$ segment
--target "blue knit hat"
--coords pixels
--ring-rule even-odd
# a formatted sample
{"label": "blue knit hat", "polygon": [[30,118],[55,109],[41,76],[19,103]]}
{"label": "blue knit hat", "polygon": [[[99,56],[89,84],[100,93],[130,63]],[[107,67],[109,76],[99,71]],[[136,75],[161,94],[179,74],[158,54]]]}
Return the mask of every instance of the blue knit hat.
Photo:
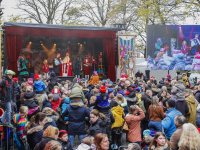
{"label": "blue knit hat", "polygon": [[122,94],[124,96],[125,95],[124,91],[119,91],[118,94]]}
{"label": "blue knit hat", "polygon": [[197,119],[196,122],[197,127],[200,127],[200,119]]}
{"label": "blue knit hat", "polygon": [[115,90],[113,88],[109,88],[108,91],[108,93],[111,93]]}

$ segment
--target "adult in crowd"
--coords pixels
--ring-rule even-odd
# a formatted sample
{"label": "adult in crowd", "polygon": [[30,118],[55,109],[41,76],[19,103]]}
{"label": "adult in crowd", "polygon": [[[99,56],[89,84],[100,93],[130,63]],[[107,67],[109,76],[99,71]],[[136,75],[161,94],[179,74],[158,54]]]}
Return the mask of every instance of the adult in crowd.
{"label": "adult in crowd", "polygon": [[46,128],[43,134],[43,137],[41,141],[35,146],[34,150],[43,150],[48,142],[53,140],[57,140],[58,138],[59,131],[58,128],[51,126],[50,126]]}
{"label": "adult in crowd", "polygon": [[183,129],[182,128],[183,125],[186,121],[185,117],[182,115],[178,114],[178,116],[177,114],[174,120],[177,130],[173,133],[170,139],[170,146],[171,150],[178,150],[178,143],[180,139],[180,137],[182,133]]}
{"label": "adult in crowd", "polygon": [[157,132],[155,135],[155,136],[149,147],[149,150],[170,150],[170,148],[166,137],[164,133],[162,132]]}
{"label": "adult in crowd", "polygon": [[62,148],[62,146],[58,141],[52,140],[48,142],[45,147],[44,150],[61,150]]}
{"label": "adult in crowd", "polygon": [[28,124],[25,128],[25,132],[27,136],[27,141],[31,149],[35,149],[33,148],[37,145],[36,144],[40,142],[43,136],[44,131],[43,128],[44,124],[45,126],[46,120],[46,115],[44,113],[40,113],[40,111],[36,116],[32,116],[29,123]]}
{"label": "adult in crowd", "polygon": [[85,97],[83,92],[79,84],[77,83],[75,83],[71,91],[70,96],[69,96],[71,101],[74,100],[72,101],[77,101],[77,99],[79,99],[83,102],[85,103],[86,101],[85,102]]}
{"label": "adult in crowd", "polygon": [[125,118],[125,120],[128,126],[128,132],[127,137],[129,142],[135,143],[139,143],[137,144],[141,145],[141,136],[140,121],[145,118],[145,115],[141,108],[140,108],[136,105],[131,105],[129,108],[129,116],[128,114]]}
{"label": "adult in crowd", "polygon": [[179,111],[175,109],[175,101],[173,100],[169,100],[167,103],[167,108],[168,110],[164,120],[161,121],[162,126],[164,129],[165,134],[168,140],[169,140],[172,135],[176,130],[176,127],[174,121],[175,116],[178,114],[182,115],[183,114]]}
{"label": "adult in crowd", "polygon": [[196,116],[197,106],[197,102],[194,96],[192,95],[190,95],[190,91],[189,89],[185,89],[185,99],[187,103],[189,108],[189,112],[185,115],[186,117],[186,121],[187,123],[191,123],[196,126]]}
{"label": "adult in crowd", "polygon": [[158,132],[160,131],[161,133],[162,129],[162,125],[161,122],[164,118],[164,115],[163,108],[158,104],[159,100],[157,96],[154,96],[152,100],[152,105],[150,105],[148,110],[149,112],[149,119],[150,121],[148,127],[149,125],[149,130]]}
{"label": "adult in crowd", "polygon": [[171,93],[173,94],[174,98],[177,102],[176,103],[175,108],[178,110],[184,115],[189,112],[189,109],[186,101],[185,100],[185,87],[181,81],[180,81],[172,87],[172,89]]}
{"label": "adult in crowd", "polygon": [[87,132],[87,134],[94,137],[99,133],[106,133],[107,121],[106,116],[104,114],[100,113],[99,112],[97,109],[93,109],[90,113],[90,126]]}
{"label": "adult in crowd", "polygon": [[200,145],[199,138],[200,140],[200,135],[197,129],[193,124],[189,123],[185,123],[182,128],[183,128],[183,129],[178,145],[179,146],[179,150],[198,150],[200,149]]}
{"label": "adult in crowd", "polygon": [[97,150],[108,150],[109,148],[109,140],[107,134],[100,133],[96,135],[94,139],[94,143],[96,147]]}
{"label": "adult in crowd", "polygon": [[141,71],[139,69],[135,75],[136,78],[139,78],[137,77],[142,78],[143,75]]}

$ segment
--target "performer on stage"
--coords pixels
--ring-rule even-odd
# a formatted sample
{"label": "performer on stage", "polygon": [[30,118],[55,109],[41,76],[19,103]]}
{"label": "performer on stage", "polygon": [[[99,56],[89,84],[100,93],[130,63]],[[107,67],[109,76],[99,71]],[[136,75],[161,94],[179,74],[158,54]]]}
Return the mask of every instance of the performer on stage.
{"label": "performer on stage", "polygon": [[26,65],[28,62],[25,58],[25,56],[24,56],[20,58],[20,63],[21,71],[20,69],[19,77],[20,81],[26,81],[26,79],[29,75]]}
{"label": "performer on stage", "polygon": [[187,56],[189,49],[187,45],[187,42],[185,41],[184,40],[181,47],[181,51],[184,55],[185,53],[185,58]]}
{"label": "performer on stage", "polygon": [[55,72],[56,76],[59,76],[60,74],[60,70],[61,60],[60,53],[57,53],[57,55],[54,59],[53,66],[53,71]]}
{"label": "performer on stage", "polygon": [[74,64],[75,64],[75,74],[77,78],[80,78],[81,64],[80,56],[77,56],[77,57]]}
{"label": "performer on stage", "polygon": [[83,61],[84,70],[85,78],[89,79],[90,69],[90,60],[89,60],[87,55],[86,55],[84,60]]}
{"label": "performer on stage", "polygon": [[92,56],[92,70],[93,72],[98,70],[97,64],[97,60],[95,59],[98,59],[93,57],[95,56]]}
{"label": "performer on stage", "polygon": [[198,38],[199,36],[200,35],[196,34],[194,39],[191,39],[191,44],[192,50],[191,48],[192,55],[195,55],[197,51],[198,52],[199,52],[199,48],[200,42]]}
{"label": "performer on stage", "polygon": [[103,68],[102,65],[102,52],[100,52],[98,63],[98,68],[102,69]]}
{"label": "performer on stage", "polygon": [[42,70],[43,74],[46,78],[47,80],[49,71],[49,65],[47,60],[46,58],[43,62],[43,65]]}
{"label": "performer on stage", "polygon": [[72,76],[71,69],[71,65],[72,65],[70,60],[69,53],[66,53],[66,56],[63,60],[61,65],[61,69],[60,76],[64,76],[64,77],[68,76]]}

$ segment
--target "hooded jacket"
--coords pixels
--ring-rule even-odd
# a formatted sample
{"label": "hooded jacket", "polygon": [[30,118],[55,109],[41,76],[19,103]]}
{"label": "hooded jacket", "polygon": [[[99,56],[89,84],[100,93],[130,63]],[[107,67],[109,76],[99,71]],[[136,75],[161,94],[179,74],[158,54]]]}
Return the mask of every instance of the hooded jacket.
{"label": "hooded jacket", "polygon": [[33,109],[37,107],[38,107],[38,102],[34,100],[37,100],[35,99],[36,95],[35,92],[25,92],[24,95],[24,104],[23,105],[28,107],[29,111],[31,109]]}
{"label": "hooded jacket", "polygon": [[175,84],[177,85],[173,86],[173,88],[171,92],[174,96],[174,97],[177,101],[181,101],[185,100],[185,92],[184,94],[185,90],[185,86],[182,84]]}
{"label": "hooded jacket", "polygon": [[31,78],[30,77],[26,83],[27,88],[29,86],[33,87],[33,79]]}
{"label": "hooded jacket", "polygon": [[85,97],[88,101],[88,103],[91,97],[90,92],[89,94],[89,89],[83,89],[83,92]]}
{"label": "hooded jacket", "polygon": [[142,98],[141,98],[144,102],[144,106],[146,111],[144,120],[147,121],[149,121],[149,114],[148,110],[150,105],[151,105],[151,99],[149,95],[145,93],[143,93],[142,96]]}
{"label": "hooded jacket", "polygon": [[160,94],[161,90],[162,89],[156,88],[152,88],[152,96],[157,96],[159,92]]}
{"label": "hooded jacket", "polygon": [[97,95],[97,100],[95,101],[99,104],[97,105],[102,108],[105,107],[109,106],[109,101],[108,103],[109,95],[106,93],[101,93],[98,97]]}
{"label": "hooded jacket", "polygon": [[198,90],[195,94],[195,98],[200,104],[200,90]]}
{"label": "hooded jacket", "polygon": [[37,123],[36,125],[27,131],[27,141],[31,149],[35,149],[33,148],[37,145],[36,144],[40,142],[43,136],[43,131],[44,133],[43,126],[38,125]]}
{"label": "hooded jacket", "polygon": [[47,117],[46,119],[46,123],[43,128],[44,131],[48,126],[58,127],[57,126],[55,122],[51,117]]}
{"label": "hooded jacket", "polygon": [[73,150],[72,145],[71,147],[71,143],[68,139],[68,141],[64,141],[60,139],[56,140],[62,145],[62,150]]}
{"label": "hooded jacket", "polygon": [[90,126],[87,132],[87,134],[94,137],[99,133],[106,133],[107,119],[105,120],[103,120],[99,117],[95,123],[92,123],[90,120]]}
{"label": "hooded jacket", "polygon": [[197,107],[197,103],[194,97],[195,96],[190,95],[186,97],[186,101],[188,105],[189,109],[189,111],[186,115],[186,121],[187,123],[191,123],[196,126],[196,117]]}
{"label": "hooded jacket", "polygon": [[43,102],[41,103],[43,103],[42,108],[43,111],[43,108],[47,107],[52,108],[52,105],[50,101],[49,101],[45,98]]}
{"label": "hooded jacket", "polygon": [[81,99],[85,104],[85,97],[83,92],[79,84],[77,83],[75,83],[73,87],[69,97],[70,97],[70,100],[77,99]]}
{"label": "hooded jacket", "polygon": [[[41,92],[45,91],[45,85],[42,81],[38,80],[39,81],[35,81],[34,84],[34,85],[36,92]],[[39,93],[42,94],[44,93]]]}
{"label": "hooded jacket", "polygon": [[[70,101],[68,96],[67,98],[65,98],[64,102],[61,107],[62,113],[62,115],[70,104]],[[65,117],[64,120],[67,121],[68,121],[68,117]]]}
{"label": "hooded jacket", "polygon": [[111,111],[115,119],[115,121],[112,125],[111,128],[121,127],[124,123],[124,119],[123,118],[125,115],[122,107],[118,105],[118,106],[112,108]]}
{"label": "hooded jacket", "polygon": [[68,124],[68,134],[71,135],[84,135],[85,133],[85,117],[89,117],[90,113],[88,109],[86,108],[82,102],[73,102],[75,103],[70,103],[70,104],[62,115],[63,121],[64,119],[67,115],[69,119]]}

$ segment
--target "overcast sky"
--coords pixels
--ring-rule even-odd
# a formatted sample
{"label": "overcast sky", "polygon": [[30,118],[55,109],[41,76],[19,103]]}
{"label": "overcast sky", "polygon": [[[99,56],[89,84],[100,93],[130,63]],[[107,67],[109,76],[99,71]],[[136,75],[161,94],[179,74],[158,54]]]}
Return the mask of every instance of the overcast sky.
{"label": "overcast sky", "polygon": [[14,15],[21,15],[25,14],[18,9],[14,9],[16,8],[16,1],[18,0],[2,0],[1,7],[4,8],[3,13],[4,13],[3,18],[5,18],[7,22],[8,16],[13,14]]}

